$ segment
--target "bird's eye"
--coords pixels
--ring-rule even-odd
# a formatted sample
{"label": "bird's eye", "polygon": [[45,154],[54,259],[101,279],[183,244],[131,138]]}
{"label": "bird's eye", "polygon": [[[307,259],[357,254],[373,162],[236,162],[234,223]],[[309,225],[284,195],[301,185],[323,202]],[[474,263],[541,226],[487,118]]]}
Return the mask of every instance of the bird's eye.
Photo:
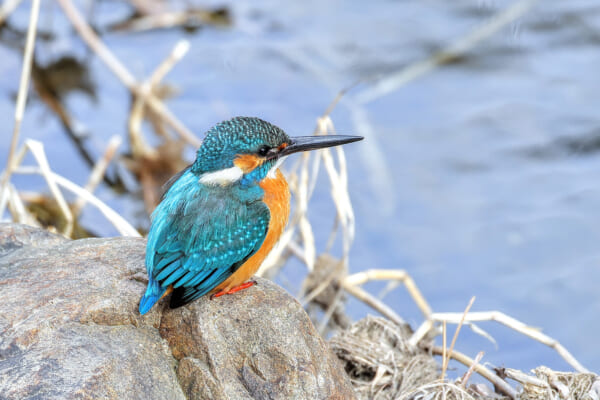
{"label": "bird's eye", "polygon": [[258,154],[263,157],[267,155],[271,148],[269,146],[265,145],[264,145],[260,147],[258,151]]}

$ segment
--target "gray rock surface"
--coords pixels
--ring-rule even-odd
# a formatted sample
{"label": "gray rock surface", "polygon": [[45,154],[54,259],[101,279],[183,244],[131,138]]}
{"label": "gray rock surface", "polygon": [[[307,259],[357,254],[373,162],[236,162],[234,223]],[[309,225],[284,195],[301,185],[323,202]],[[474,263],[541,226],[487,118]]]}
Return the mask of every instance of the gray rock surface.
{"label": "gray rock surface", "polygon": [[69,240],[31,227],[12,224],[0,224],[0,288],[3,300],[0,304],[0,399],[337,399],[352,399],[354,394],[341,365],[315,330],[300,305],[290,296],[270,281],[260,280],[256,286],[236,294],[212,300],[204,298],[186,307],[170,311],[164,300],[143,318],[137,311],[139,299],[145,288],[144,240],[131,238]]}

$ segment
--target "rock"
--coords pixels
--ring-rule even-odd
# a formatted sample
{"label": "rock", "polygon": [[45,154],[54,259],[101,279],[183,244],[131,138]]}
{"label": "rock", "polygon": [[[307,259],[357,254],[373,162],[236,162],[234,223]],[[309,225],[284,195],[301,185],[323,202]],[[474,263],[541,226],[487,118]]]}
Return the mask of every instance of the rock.
{"label": "rock", "polygon": [[178,376],[184,392],[191,398],[274,399],[302,399],[353,398],[353,392],[348,384],[340,362],[330,351],[317,332],[299,303],[292,299],[275,284],[267,280],[259,279],[258,285],[248,290],[249,296],[226,296],[211,300],[205,297],[187,307],[164,311],[159,332],[169,343],[175,357],[181,361]]}
{"label": "rock", "polygon": [[0,304],[0,399],[123,399],[297,399],[354,398],[354,394],[342,367],[315,330],[301,306],[290,296],[270,281],[259,279],[257,285],[240,293],[211,300],[204,298],[185,307],[171,311],[164,300],[145,316],[140,316],[137,310],[139,299],[145,288],[144,239],[126,238],[69,240],[38,229],[16,224],[0,224],[0,287],[3,295]]}

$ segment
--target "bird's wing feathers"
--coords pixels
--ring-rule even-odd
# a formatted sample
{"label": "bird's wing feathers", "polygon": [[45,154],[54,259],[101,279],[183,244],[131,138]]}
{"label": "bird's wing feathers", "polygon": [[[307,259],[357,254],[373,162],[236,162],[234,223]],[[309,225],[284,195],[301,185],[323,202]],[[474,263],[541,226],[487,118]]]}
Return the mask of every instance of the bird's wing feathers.
{"label": "bird's wing feathers", "polygon": [[209,292],[221,283],[259,249],[263,242],[269,225],[270,213],[268,207],[261,201],[252,197],[232,196],[230,192],[216,188],[204,189],[195,182],[187,183],[190,179],[188,173],[173,185],[153,215],[153,224],[148,240],[146,261],[148,272],[163,288],[173,285],[177,299],[172,299],[176,306],[185,304]]}

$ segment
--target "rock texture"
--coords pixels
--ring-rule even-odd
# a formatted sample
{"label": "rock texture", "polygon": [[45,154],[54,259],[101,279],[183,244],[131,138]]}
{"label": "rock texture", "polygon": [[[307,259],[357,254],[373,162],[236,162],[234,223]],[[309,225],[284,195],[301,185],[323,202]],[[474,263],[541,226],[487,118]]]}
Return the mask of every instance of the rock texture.
{"label": "rock texture", "polygon": [[2,295],[0,306],[0,399],[298,399],[355,398],[341,365],[317,333],[299,304],[281,289],[269,281],[259,280],[256,286],[239,293],[214,300],[202,299],[186,307],[170,311],[164,301],[142,318],[137,311],[139,299],[145,288],[144,254],[145,240],[129,238],[68,240],[41,230],[20,225],[0,224],[0,288]]}

